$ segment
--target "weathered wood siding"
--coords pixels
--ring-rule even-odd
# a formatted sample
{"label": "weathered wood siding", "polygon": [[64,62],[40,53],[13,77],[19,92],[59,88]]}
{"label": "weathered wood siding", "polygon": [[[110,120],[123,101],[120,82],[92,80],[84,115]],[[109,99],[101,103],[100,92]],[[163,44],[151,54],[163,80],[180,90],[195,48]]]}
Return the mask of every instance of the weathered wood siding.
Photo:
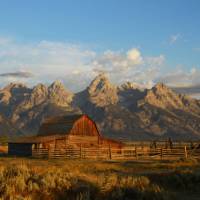
{"label": "weathered wood siding", "polygon": [[69,134],[71,135],[75,135],[90,136],[99,136],[99,132],[98,131],[95,123],[90,119],[86,116],[85,115],[83,116],[75,122]]}
{"label": "weathered wood siding", "polygon": [[92,146],[98,146],[99,144],[99,137],[97,136],[90,136],[72,135],[68,135],[70,136],[60,139],[56,139],[53,141],[51,141],[43,143],[41,147],[43,148],[50,149],[62,149],[67,147],[70,146],[78,147],[83,146],[87,147]]}
{"label": "weathered wood siding", "polygon": [[[66,139],[56,139],[55,142],[55,149],[62,149],[66,147]],[[52,145],[53,147],[53,144]]]}
{"label": "weathered wood siding", "polygon": [[122,148],[123,144],[122,146],[122,143],[114,140],[101,137],[99,143],[101,146],[108,146],[116,148]]}
{"label": "weathered wood siding", "polygon": [[69,135],[67,139],[67,144],[70,145],[70,144],[72,145],[76,145],[81,146],[79,145],[90,146],[95,146],[93,145],[97,146],[99,143],[99,137],[97,136],[90,136],[74,135]]}

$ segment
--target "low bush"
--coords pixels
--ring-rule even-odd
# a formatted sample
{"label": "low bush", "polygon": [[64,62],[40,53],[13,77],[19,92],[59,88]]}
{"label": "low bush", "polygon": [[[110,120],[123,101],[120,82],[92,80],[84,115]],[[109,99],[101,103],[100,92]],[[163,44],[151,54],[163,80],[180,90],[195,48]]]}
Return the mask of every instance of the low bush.
{"label": "low bush", "polygon": [[[8,164],[0,167],[0,200],[44,200],[42,199],[49,200],[102,200],[100,199],[109,200],[157,200],[180,199],[181,191],[198,192],[200,185],[200,175],[197,171],[189,170],[178,171],[154,173],[145,171],[146,175],[133,173],[131,167],[130,169],[121,167],[122,162],[117,164],[101,163],[102,162],[92,164],[85,161],[82,163],[79,161],[68,161],[66,165],[62,163],[62,168],[56,163],[49,165],[44,164],[41,160],[36,167],[31,160],[27,162],[15,162],[15,164]],[[95,168],[90,168],[93,164]]]}

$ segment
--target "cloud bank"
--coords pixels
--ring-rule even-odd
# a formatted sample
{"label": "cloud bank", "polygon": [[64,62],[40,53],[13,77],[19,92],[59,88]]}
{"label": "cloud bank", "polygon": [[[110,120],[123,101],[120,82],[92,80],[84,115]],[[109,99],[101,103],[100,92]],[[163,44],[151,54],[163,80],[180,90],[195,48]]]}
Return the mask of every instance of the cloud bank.
{"label": "cloud bank", "polygon": [[193,68],[189,71],[185,71],[181,69],[178,69],[172,72],[167,73],[165,76],[160,76],[157,80],[158,82],[162,82],[170,86],[175,87],[189,87],[191,86],[200,85],[200,70],[196,68]]}
{"label": "cloud bank", "polygon": [[94,77],[100,72],[106,72],[114,83],[119,84],[126,81],[136,82],[145,86],[150,87],[157,82],[160,81],[170,84],[179,84],[183,82],[187,84],[192,84],[197,83],[200,72],[194,68],[191,72],[180,71],[176,72],[170,72],[165,76],[162,75],[165,67],[166,59],[164,55],[150,56],[152,55],[143,55],[141,50],[137,48],[132,48],[125,51],[120,51],[106,50],[102,52],[98,52],[91,48],[78,44],[73,44],[65,42],[50,41],[28,42],[18,42],[9,38],[0,38],[0,68],[1,72],[0,77],[0,86],[4,85],[10,82],[23,82],[30,85],[34,85],[41,82],[48,84],[57,79],[62,80],[68,88],[74,91],[78,91],[85,88]]}

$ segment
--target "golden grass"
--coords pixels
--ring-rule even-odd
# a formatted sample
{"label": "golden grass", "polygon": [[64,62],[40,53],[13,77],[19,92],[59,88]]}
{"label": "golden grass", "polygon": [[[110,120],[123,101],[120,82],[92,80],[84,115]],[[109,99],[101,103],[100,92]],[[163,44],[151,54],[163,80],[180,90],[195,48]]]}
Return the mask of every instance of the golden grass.
{"label": "golden grass", "polygon": [[199,199],[199,195],[198,191],[200,186],[200,167],[199,162],[194,160],[171,162],[149,162],[121,162],[82,160],[46,160],[18,158],[10,158],[2,157],[0,160],[0,199],[25,199],[29,200],[40,199],[50,200],[57,199],[92,200],[109,199],[113,200],[134,199],[187,199]]}
{"label": "golden grass", "polygon": [[0,153],[7,153],[8,151],[8,146],[0,146]]}

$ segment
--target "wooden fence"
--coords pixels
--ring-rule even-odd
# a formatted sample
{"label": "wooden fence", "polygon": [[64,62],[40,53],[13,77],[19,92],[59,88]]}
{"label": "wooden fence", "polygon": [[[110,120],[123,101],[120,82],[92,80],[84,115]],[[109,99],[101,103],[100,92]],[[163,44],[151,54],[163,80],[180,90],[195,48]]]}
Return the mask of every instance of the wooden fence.
{"label": "wooden fence", "polygon": [[44,149],[46,148],[34,149],[32,152],[32,156],[36,158],[55,158],[78,159],[85,159],[108,160],[147,160],[151,159],[160,160],[175,160],[183,158],[183,159],[194,158],[199,158],[200,160],[200,149],[190,149],[186,146],[182,147],[176,147],[171,149],[169,148],[160,148],[138,147],[125,147],[121,149],[112,148],[109,146],[108,148],[102,147],[84,148],[86,147],[75,148],[69,147],[61,149]]}

